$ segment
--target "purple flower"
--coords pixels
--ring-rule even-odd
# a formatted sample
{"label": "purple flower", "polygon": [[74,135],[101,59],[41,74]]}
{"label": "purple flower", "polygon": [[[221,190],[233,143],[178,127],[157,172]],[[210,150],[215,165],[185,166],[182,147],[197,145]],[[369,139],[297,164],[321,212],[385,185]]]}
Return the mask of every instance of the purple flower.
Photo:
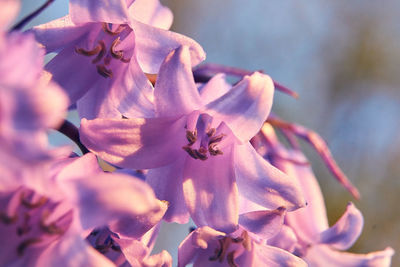
{"label": "purple flower", "polygon": [[221,94],[222,88],[207,85],[201,90],[204,96],[213,93],[219,97],[209,97],[210,103],[204,101],[198,91],[193,79],[191,69],[189,47],[181,47],[168,55],[161,67],[155,86],[154,97],[156,117],[147,119],[98,119],[91,121],[81,120],[81,141],[92,151],[104,159],[120,167],[140,169],[155,168],[149,171],[147,179],[154,189],[158,198],[166,200],[170,203],[165,219],[181,223],[187,222],[190,214],[198,226],[210,226],[218,230],[229,232],[236,230],[238,218],[238,190],[246,197],[268,208],[284,206],[289,210],[297,209],[304,204],[301,194],[293,180],[272,166],[256,153],[248,141],[259,129],[268,115],[272,104],[273,87],[271,79],[265,75],[258,73],[246,77],[225,94]]}
{"label": "purple flower", "polygon": [[224,266],[228,267],[237,266],[307,266],[304,261],[282,249],[266,245],[263,242],[241,227],[233,233],[228,235],[222,232],[217,231],[207,226],[196,229],[190,233],[180,245],[178,255],[178,266],[181,267],[193,262],[193,266]]}
{"label": "purple flower", "polygon": [[329,227],[325,206],[321,190],[309,164],[304,155],[298,149],[287,149],[280,144],[269,124],[263,127],[262,131],[268,139],[266,151],[273,165],[298,180],[307,203],[306,207],[286,214],[285,221],[285,226],[278,235],[268,241],[268,244],[280,247],[289,251],[305,259],[310,266],[389,266],[394,251],[390,248],[380,251],[362,255],[343,252],[339,251],[349,249],[355,242],[361,233],[363,225],[363,218],[361,212],[351,203],[349,203],[345,212],[335,225]]}
{"label": "purple flower", "polygon": [[15,186],[8,188],[2,187],[0,193],[0,233],[7,243],[3,242],[0,251],[0,261],[6,265],[27,266],[80,266],[84,265],[95,266],[112,266],[111,262],[91,248],[81,237],[87,232],[96,227],[104,226],[119,219],[141,217],[144,224],[153,218],[143,219],[147,215],[152,216],[158,210],[165,211],[166,205],[156,199],[150,187],[140,180],[121,174],[104,174],[98,166],[96,157],[92,154],[88,154],[80,158],[60,160],[52,164],[50,171],[41,173],[42,183],[35,183],[34,188],[16,182]]}
{"label": "purple flower", "polygon": [[32,34],[23,34],[16,32],[1,36],[0,41],[0,144],[4,158],[16,154],[18,159],[33,160],[48,157],[49,151],[47,151],[47,130],[50,128],[56,128],[62,121],[65,115],[68,104],[67,95],[54,83],[49,81],[42,73],[43,56],[44,52],[37,44]]}
{"label": "purple flower", "polygon": [[145,5],[143,0],[137,2],[121,0],[108,1],[88,0],[70,0],[70,15],[43,25],[37,26],[33,30],[38,41],[45,45],[47,53],[54,52],[59,52],[45,67],[52,75],[54,80],[60,84],[67,92],[70,98],[71,104],[77,103],[78,110],[81,117],[89,118],[104,117],[121,117],[121,112],[124,116],[145,117],[150,117],[154,115],[153,104],[153,91],[152,86],[143,72],[150,73],[157,73],[161,63],[168,53],[182,44],[189,45],[193,66],[204,60],[205,55],[201,47],[190,38],[165,30],[171,23],[172,17],[169,10],[160,5],[159,1],[149,1],[149,5]]}

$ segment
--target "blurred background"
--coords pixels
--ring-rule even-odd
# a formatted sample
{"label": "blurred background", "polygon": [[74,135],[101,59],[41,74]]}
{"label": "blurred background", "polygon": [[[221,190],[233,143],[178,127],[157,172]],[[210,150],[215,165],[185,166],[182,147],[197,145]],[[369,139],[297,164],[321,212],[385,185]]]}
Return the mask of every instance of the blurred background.
{"label": "blurred background", "polygon": [[[365,223],[362,235],[350,251],[360,253],[366,253],[392,246],[397,252],[393,259],[393,266],[400,266],[400,89],[400,15],[400,2],[396,0],[375,1],[369,0],[346,1],[342,0],[275,1],[255,0],[250,1],[230,0],[201,0],[169,0],[162,2],[171,8],[174,14],[173,30],[192,37],[202,45],[207,54],[207,61],[253,70],[263,70],[279,82],[299,93],[300,98],[296,100],[279,92],[275,94],[274,111],[283,119],[301,124],[320,133],[328,143],[336,160],[361,193],[361,201],[355,201],[332,177],[314,151],[304,146],[323,190],[331,225],[344,213],[347,201],[353,201],[364,215]],[[167,249],[176,259],[177,247],[189,231],[189,226],[164,224],[156,250]],[[57,0],[42,15],[31,22],[30,27],[67,14],[68,0]],[[33,10],[45,1],[23,0],[20,18]],[[66,142],[54,136],[53,144]]]}

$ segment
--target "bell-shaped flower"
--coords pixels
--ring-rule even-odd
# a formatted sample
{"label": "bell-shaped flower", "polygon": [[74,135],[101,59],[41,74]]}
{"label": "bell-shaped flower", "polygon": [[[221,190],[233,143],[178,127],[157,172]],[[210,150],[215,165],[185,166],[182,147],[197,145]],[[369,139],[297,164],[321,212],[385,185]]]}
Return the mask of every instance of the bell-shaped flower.
{"label": "bell-shaped flower", "polygon": [[[246,77],[226,93],[208,103],[204,102],[194,82],[191,68],[189,48],[184,46],[170,53],[162,65],[155,86],[154,97],[156,114],[154,118],[111,119],[81,120],[81,140],[89,149],[105,160],[120,167],[139,169],[156,168],[150,170],[147,176],[147,182],[151,184],[159,199],[167,200],[170,206],[164,219],[185,224],[189,218],[189,212],[197,226],[210,226],[218,230],[231,232],[236,229],[238,221],[238,190],[246,197],[268,208],[284,206],[290,211],[304,205],[303,198],[294,180],[272,166],[258,154],[247,141],[258,132],[269,113],[272,103],[274,89],[271,79],[266,75],[258,73]],[[202,90],[205,96],[207,90],[213,90],[219,95],[219,88],[211,86]]]}
{"label": "bell-shaped flower", "polygon": [[367,254],[354,254],[339,251],[349,249],[355,242],[361,233],[363,226],[363,218],[361,212],[351,203],[349,203],[344,214],[333,226],[329,227],[325,205],[320,187],[306,158],[301,151],[294,149],[287,149],[280,144],[269,125],[265,125],[261,131],[268,137],[267,153],[272,164],[298,181],[308,205],[303,208],[286,214],[285,221],[286,226],[284,230],[272,239],[268,241],[268,244],[283,248],[305,259],[310,266],[390,266],[391,257],[394,251],[390,248],[380,251]]}
{"label": "bell-shaped flower", "polygon": [[70,15],[36,27],[32,30],[35,34],[38,41],[46,47],[47,53],[54,52],[59,52],[44,68],[52,74],[53,80],[60,84],[68,93],[71,104],[77,103],[78,110],[81,117],[92,119],[98,117],[121,117],[121,112],[124,116],[145,117],[150,117],[154,115],[153,101],[153,89],[151,84],[144,73],[157,73],[162,62],[169,52],[181,45],[189,45],[193,66],[205,59],[204,52],[200,45],[188,37],[163,29],[168,28],[172,20],[172,13],[160,4],[158,0],[145,1],[111,0],[70,0]]}
{"label": "bell-shaped flower", "polygon": [[[207,226],[196,229],[190,233],[180,245],[178,252],[178,267],[183,267],[192,262],[194,266],[222,266],[226,267],[239,266],[308,266],[303,260],[288,252],[282,249],[264,244],[266,242],[261,240],[256,236],[242,227],[241,227],[233,233],[229,234],[215,230]],[[269,221],[265,222],[261,222],[257,220],[258,224],[262,223],[265,229],[270,228],[276,232],[276,227],[270,225]]]}
{"label": "bell-shaped flower", "polygon": [[31,159],[45,157],[50,151],[45,151],[47,147],[47,130],[50,128],[55,128],[60,125],[65,115],[68,105],[68,101],[67,97],[61,88],[53,82],[49,82],[47,78],[42,74],[43,69],[42,67],[44,54],[44,50],[38,46],[32,34],[25,34],[17,32],[13,32],[3,35],[0,41],[0,143],[5,157],[9,155],[18,155],[19,159]]}
{"label": "bell-shaped flower", "polygon": [[142,181],[122,174],[105,174],[98,166],[96,157],[90,153],[80,158],[70,158],[54,162],[49,172],[41,173],[44,182],[42,188],[39,184],[33,189],[29,186],[22,184],[8,188],[2,187],[0,193],[0,233],[7,242],[2,243],[0,251],[0,260],[4,265],[25,266],[113,266],[112,262],[97,252],[84,240],[86,233],[97,227],[105,226],[122,218],[130,218],[141,217],[143,222],[152,221],[152,218],[144,219],[147,214],[150,218],[159,210],[165,211],[167,205],[156,199],[150,187]]}

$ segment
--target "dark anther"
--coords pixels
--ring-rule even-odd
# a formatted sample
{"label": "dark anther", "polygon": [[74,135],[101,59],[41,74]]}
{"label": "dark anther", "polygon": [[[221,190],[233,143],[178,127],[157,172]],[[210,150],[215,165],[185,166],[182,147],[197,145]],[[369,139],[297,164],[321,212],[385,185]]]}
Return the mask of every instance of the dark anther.
{"label": "dark anther", "polygon": [[225,237],[224,239],[220,239],[218,240],[219,244],[219,250],[217,247],[214,252],[216,254],[212,256],[208,259],[211,261],[215,261],[219,259],[220,259],[224,245],[224,243]]}
{"label": "dark anther", "polygon": [[103,57],[106,53],[106,46],[103,40],[98,41],[99,44],[98,47],[100,47],[100,49],[96,57],[96,58],[93,59],[92,62],[94,64],[98,63]]}
{"label": "dark anther", "polygon": [[200,147],[198,150],[194,149],[194,151],[196,155],[198,158],[199,159],[204,161],[204,160],[208,159],[207,154],[207,149],[203,147]]}
{"label": "dark anther", "polygon": [[45,197],[40,197],[38,201],[34,202],[28,202],[30,201],[26,199],[24,193],[22,193],[21,196],[21,204],[30,209],[33,209],[38,208],[45,204],[49,200]]}
{"label": "dark anther", "polygon": [[218,155],[222,155],[224,153],[215,146],[218,144],[214,143],[211,143],[213,144],[209,144],[208,148],[210,155],[214,156]]}
{"label": "dark anther", "polygon": [[24,252],[28,246],[33,245],[33,244],[41,242],[41,239],[39,238],[29,238],[20,243],[17,248],[17,253],[19,257],[23,256]]}
{"label": "dark anther", "polygon": [[107,23],[103,23],[102,25],[102,29],[108,34],[113,35],[111,36],[117,35],[123,31],[125,29],[126,25],[119,25],[115,31],[114,32],[110,29],[108,24]]}
{"label": "dark anther", "polygon": [[185,146],[181,148],[184,149],[192,158],[197,159],[198,159],[197,153],[196,155],[194,148],[193,150],[190,146]]}
{"label": "dark anther", "polygon": [[8,216],[5,212],[0,212],[0,221],[7,225],[10,224],[14,223],[18,220],[18,216],[16,215],[12,216]]}
{"label": "dark anther", "polygon": [[189,143],[189,146],[193,145],[197,140],[197,131],[196,129],[193,131],[188,131],[187,129],[186,133],[186,137]]}
{"label": "dark anther", "polygon": [[115,48],[120,42],[120,37],[119,37],[115,39],[112,43],[110,47],[110,53],[112,56],[113,57],[117,59],[122,59],[123,57],[123,51],[120,50],[116,51]]}
{"label": "dark anther", "polygon": [[216,132],[216,129],[214,128],[213,128],[209,129],[209,131],[207,133],[208,137],[212,137]]}
{"label": "dark anther", "polygon": [[97,71],[100,75],[106,78],[112,78],[113,74],[111,70],[106,68],[104,65],[99,65],[101,64],[97,65],[96,64]]}
{"label": "dark anther", "polygon": [[22,226],[17,227],[17,235],[20,236],[26,234],[30,232],[31,228],[29,225],[30,216],[29,213],[25,213],[24,216],[24,221]]}
{"label": "dark anther", "polygon": [[237,267],[239,266],[235,263],[234,259],[234,255],[235,251],[230,252],[227,256],[227,261],[230,267]]}
{"label": "dark anther", "polygon": [[75,47],[75,52],[82,55],[87,56],[92,56],[97,54],[102,50],[101,45],[98,45],[91,50],[86,50],[82,48],[79,48]]}
{"label": "dark anther", "polygon": [[217,143],[221,141],[225,135],[224,134],[220,134],[220,135],[212,137],[211,139],[210,137],[209,145],[215,143]]}

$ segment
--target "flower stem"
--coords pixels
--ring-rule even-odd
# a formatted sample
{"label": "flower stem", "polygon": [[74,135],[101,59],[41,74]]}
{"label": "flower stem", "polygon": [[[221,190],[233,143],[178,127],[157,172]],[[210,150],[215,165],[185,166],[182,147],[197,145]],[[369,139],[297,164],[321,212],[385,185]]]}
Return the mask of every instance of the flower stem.
{"label": "flower stem", "polygon": [[70,139],[79,147],[83,154],[89,153],[90,151],[80,142],[79,131],[77,127],[73,124],[67,120],[64,120],[63,124],[57,129],[56,130],[68,137]]}
{"label": "flower stem", "polygon": [[28,23],[37,16],[53,2],[55,1],[53,0],[47,0],[44,4],[30,14],[24,18],[19,22],[12,27],[10,31],[13,31],[20,30]]}

